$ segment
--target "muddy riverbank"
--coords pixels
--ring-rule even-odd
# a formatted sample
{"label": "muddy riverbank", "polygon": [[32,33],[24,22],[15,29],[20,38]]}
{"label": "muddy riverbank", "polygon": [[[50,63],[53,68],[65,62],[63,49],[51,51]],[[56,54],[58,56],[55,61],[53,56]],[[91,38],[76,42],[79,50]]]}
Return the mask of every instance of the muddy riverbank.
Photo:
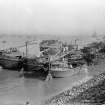
{"label": "muddy riverbank", "polygon": [[72,89],[68,89],[65,91],[45,101],[43,105],[77,105],[81,103],[82,104],[87,105],[85,104],[92,105],[103,105],[101,104],[105,103],[105,89],[104,91],[105,87],[105,72],[104,72],[100,74],[96,76],[95,76],[91,79],[84,83],[83,83],[78,86],[73,86]]}

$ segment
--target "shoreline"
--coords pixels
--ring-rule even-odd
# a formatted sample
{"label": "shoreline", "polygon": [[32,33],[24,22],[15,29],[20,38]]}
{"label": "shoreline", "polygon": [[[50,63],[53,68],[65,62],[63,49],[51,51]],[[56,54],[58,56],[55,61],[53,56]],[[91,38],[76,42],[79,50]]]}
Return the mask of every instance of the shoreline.
{"label": "shoreline", "polygon": [[72,87],[72,89],[68,89],[65,91],[66,90],[62,91],[64,92],[58,93],[59,94],[52,97],[47,100],[45,100],[44,104],[41,105],[69,105],[67,104],[71,105],[70,104],[72,105],[72,100],[74,99],[80,94],[92,87],[96,86],[102,81],[105,79],[105,72],[104,72],[100,74],[96,76],[95,76],[92,78],[88,80],[83,83]]}

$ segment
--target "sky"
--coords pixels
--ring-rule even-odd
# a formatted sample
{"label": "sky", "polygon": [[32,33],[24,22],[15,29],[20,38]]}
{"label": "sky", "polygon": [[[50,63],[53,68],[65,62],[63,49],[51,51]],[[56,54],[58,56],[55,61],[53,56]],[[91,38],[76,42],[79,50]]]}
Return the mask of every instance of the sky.
{"label": "sky", "polygon": [[0,34],[7,34],[28,35],[38,35],[42,34],[53,35],[72,35],[89,34],[93,33],[95,31],[98,33],[105,33],[105,0],[0,0]]}

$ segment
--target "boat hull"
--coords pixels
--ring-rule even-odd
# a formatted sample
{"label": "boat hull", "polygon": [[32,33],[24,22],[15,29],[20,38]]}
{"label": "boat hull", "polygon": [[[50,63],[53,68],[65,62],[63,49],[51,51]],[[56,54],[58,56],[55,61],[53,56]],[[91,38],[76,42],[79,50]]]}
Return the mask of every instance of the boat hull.
{"label": "boat hull", "polygon": [[33,58],[24,58],[22,68],[23,66],[24,71],[29,72],[40,71],[44,71],[44,64],[39,62],[37,59]]}
{"label": "boat hull", "polygon": [[21,62],[17,59],[9,58],[3,57],[1,58],[0,59],[0,67],[1,65],[3,69],[7,69],[16,70],[21,69],[19,65],[19,62]]}
{"label": "boat hull", "polygon": [[29,72],[37,71],[42,69],[43,68],[39,65],[34,65],[27,63],[28,64],[24,64],[23,67],[24,71]]}
{"label": "boat hull", "polygon": [[74,69],[70,69],[59,71],[61,70],[51,70],[51,74],[53,78],[62,78],[71,76],[76,74],[80,72],[80,68],[76,68]]}

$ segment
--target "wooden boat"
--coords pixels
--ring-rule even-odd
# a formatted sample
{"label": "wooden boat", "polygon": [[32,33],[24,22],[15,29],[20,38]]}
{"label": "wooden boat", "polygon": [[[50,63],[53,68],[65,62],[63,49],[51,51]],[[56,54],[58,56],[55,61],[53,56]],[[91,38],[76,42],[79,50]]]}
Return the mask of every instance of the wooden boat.
{"label": "wooden boat", "polygon": [[9,57],[5,56],[1,57],[0,58],[0,65],[5,69],[13,69],[17,70],[21,69],[19,63],[20,62],[21,62],[19,59],[14,57],[14,58]]}
{"label": "wooden boat", "polygon": [[[74,65],[73,64],[69,65],[68,66],[67,62],[56,62],[52,64],[51,65],[50,71],[53,78],[54,77],[61,78],[71,76],[75,74],[79,73],[80,69],[81,71],[81,66],[77,64],[80,64],[78,63]],[[75,67],[75,65],[76,65],[76,66]]]}
{"label": "wooden boat", "polygon": [[25,72],[26,70],[27,74],[29,72],[42,71],[42,72],[45,71],[45,67],[46,69],[47,70],[48,65],[47,67],[42,61],[41,63],[40,58],[35,57],[37,58],[27,58],[29,57],[25,58],[27,57],[23,58],[23,65],[22,66]]}
{"label": "wooden boat", "polygon": [[71,76],[76,74],[80,72],[80,67],[76,67],[78,68],[51,68],[51,73],[52,77],[57,78],[62,78]]}
{"label": "wooden boat", "polygon": [[[62,54],[62,55],[57,57],[57,56],[51,58],[53,59],[50,59],[51,67],[49,67],[52,77],[62,78],[65,77],[71,76],[76,74],[80,72],[82,65],[86,64],[85,63],[81,55],[76,52],[78,51],[74,51],[72,55],[74,55],[69,57],[68,58],[68,54],[72,52],[67,51],[69,52]],[[76,53],[78,54],[75,54]]]}
{"label": "wooden boat", "polygon": [[18,54],[19,55],[16,54],[12,56],[11,56],[10,52],[9,54],[5,54],[3,52],[0,56],[0,66],[2,66],[2,68],[7,69],[17,70],[21,69],[22,65],[19,65],[22,63],[21,58],[22,57]]}

